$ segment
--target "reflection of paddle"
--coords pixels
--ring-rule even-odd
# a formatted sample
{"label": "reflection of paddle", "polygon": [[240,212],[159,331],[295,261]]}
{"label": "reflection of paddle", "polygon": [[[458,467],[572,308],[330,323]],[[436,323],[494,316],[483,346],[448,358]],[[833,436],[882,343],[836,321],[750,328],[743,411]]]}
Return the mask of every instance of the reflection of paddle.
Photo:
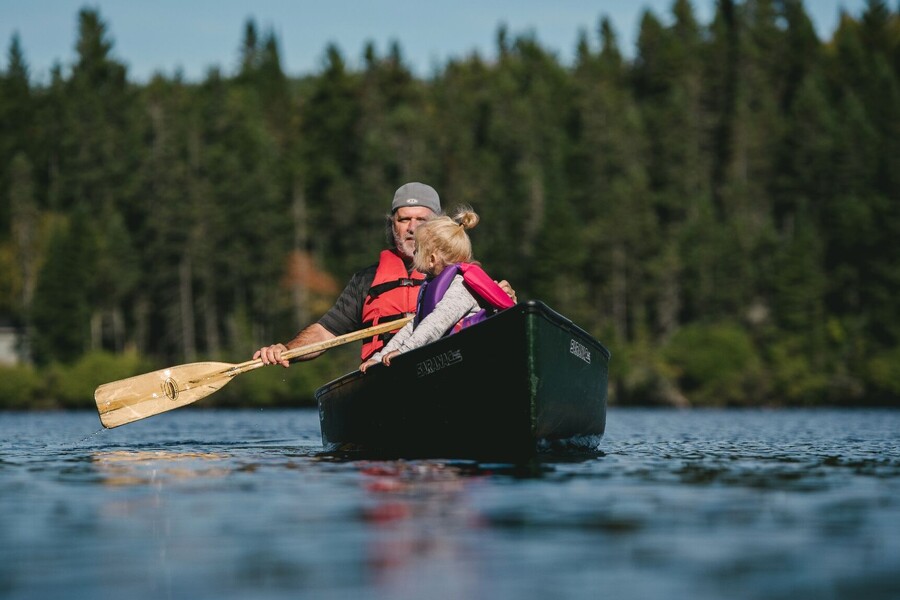
{"label": "reflection of paddle", "polygon": [[[207,396],[221,388],[237,375],[264,366],[260,358],[237,364],[214,362],[203,362],[180,365],[100,385],[95,391],[94,397],[102,425],[107,428],[112,428],[190,404]],[[332,339],[295,348],[282,353],[282,358],[288,360],[332,348],[343,344],[399,329],[413,317],[407,317],[336,337]]]}

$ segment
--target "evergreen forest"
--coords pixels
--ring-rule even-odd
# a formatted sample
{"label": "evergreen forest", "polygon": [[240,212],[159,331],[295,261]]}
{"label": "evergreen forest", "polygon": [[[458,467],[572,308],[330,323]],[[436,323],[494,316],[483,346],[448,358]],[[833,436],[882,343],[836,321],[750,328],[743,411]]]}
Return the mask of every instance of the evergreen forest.
{"label": "evergreen forest", "polygon": [[[828,39],[819,38],[801,0],[718,0],[711,22],[699,23],[690,0],[672,0],[670,14],[643,13],[633,59],[624,56],[612,24],[601,14],[577,36],[573,64],[564,64],[531,36],[496,30],[496,58],[473,54],[443,64],[426,77],[413,75],[398,41],[380,54],[372,43],[351,60],[336,45],[323,48],[319,70],[296,78],[283,72],[277,36],[250,20],[234,25],[239,60],[189,82],[179,72],[136,83],[115,55],[112,32],[97,9],[85,8],[72,17],[79,34],[73,63],[55,65],[46,81],[35,81],[18,34],[10,39],[0,81],[0,324],[17,335],[18,362],[0,367],[0,408],[93,408],[93,388],[102,383],[175,364],[205,360],[246,361],[259,346],[289,339],[329,307],[353,272],[374,262],[385,243],[385,219],[394,190],[405,181],[426,181],[439,191],[445,208],[470,203],[483,219],[472,235],[476,257],[494,277],[510,280],[521,300],[540,299],[591,333],[611,350],[610,404],[696,406],[900,406],[900,4],[869,0],[860,14],[844,14]],[[288,368],[261,368],[203,401],[204,406],[277,406],[310,404],[315,388],[358,365],[358,345]]]}

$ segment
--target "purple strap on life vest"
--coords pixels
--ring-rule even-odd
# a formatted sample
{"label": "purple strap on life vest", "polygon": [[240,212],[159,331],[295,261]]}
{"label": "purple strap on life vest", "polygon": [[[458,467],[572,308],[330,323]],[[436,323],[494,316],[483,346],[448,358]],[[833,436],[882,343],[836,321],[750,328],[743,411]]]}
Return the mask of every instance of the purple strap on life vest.
{"label": "purple strap on life vest", "polygon": [[433,278],[427,278],[420,289],[418,298],[416,315],[414,321],[414,327],[418,325],[420,321],[433,311],[439,301],[442,299],[459,269],[458,265],[454,264],[444,268],[439,275]]}

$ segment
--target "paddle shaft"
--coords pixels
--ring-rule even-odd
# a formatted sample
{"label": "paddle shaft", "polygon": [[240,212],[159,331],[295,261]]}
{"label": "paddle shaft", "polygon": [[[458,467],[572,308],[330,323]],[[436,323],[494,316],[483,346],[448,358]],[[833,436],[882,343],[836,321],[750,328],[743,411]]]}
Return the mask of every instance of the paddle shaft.
{"label": "paddle shaft", "polygon": [[[102,424],[108,429],[190,404],[215,392],[240,374],[265,365],[260,358],[237,364],[207,362],[180,365],[104,384],[95,389],[94,397]],[[288,360],[323,351],[353,341],[367,338],[399,329],[412,319],[411,316],[288,350],[282,353],[282,358]]]}
{"label": "paddle shaft", "polygon": [[[282,352],[281,357],[284,361],[316,353],[350,342],[378,335],[401,328],[414,317],[409,316],[400,319],[384,323],[319,342],[305,345]],[[262,359],[254,359],[241,363],[235,364],[228,370],[228,374],[234,376],[264,366]]]}

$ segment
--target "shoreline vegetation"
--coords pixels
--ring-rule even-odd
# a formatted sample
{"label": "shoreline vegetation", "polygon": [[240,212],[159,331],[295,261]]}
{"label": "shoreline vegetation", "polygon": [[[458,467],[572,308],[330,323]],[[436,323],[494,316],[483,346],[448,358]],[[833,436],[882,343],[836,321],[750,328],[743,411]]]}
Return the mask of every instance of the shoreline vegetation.
{"label": "shoreline vegetation", "polygon": [[[512,283],[520,300],[539,299],[589,332],[610,349],[610,406],[900,406],[900,68],[900,14],[892,3],[871,0],[859,15],[844,14],[831,37],[819,40],[801,1],[720,0],[710,23],[699,23],[689,0],[672,0],[670,15],[643,14],[634,59],[623,58],[615,32],[602,14],[578,37],[575,62],[567,67],[530,36],[497,29],[497,59],[470,56],[450,61],[423,79],[410,73],[398,41],[382,56],[371,44],[351,63],[335,45],[324,48],[321,72],[291,78],[282,71],[277,36],[246,21],[234,69],[212,67],[201,82],[163,74],[136,84],[115,56],[113,37],[99,11],[85,7],[75,15],[79,34],[72,62],[57,64],[47,82],[33,82],[24,45],[13,35],[0,77],[0,335],[15,335],[16,364],[0,367],[0,409],[88,408],[98,385],[160,368],[206,360],[242,362],[263,345],[288,338],[330,306],[350,274],[372,262],[383,245],[385,205],[400,181],[420,180],[436,186],[445,205],[471,204],[485,220],[472,239],[489,272]],[[292,406],[312,404],[314,389],[359,365],[356,345],[316,360],[242,376],[203,402],[204,406]]]}

